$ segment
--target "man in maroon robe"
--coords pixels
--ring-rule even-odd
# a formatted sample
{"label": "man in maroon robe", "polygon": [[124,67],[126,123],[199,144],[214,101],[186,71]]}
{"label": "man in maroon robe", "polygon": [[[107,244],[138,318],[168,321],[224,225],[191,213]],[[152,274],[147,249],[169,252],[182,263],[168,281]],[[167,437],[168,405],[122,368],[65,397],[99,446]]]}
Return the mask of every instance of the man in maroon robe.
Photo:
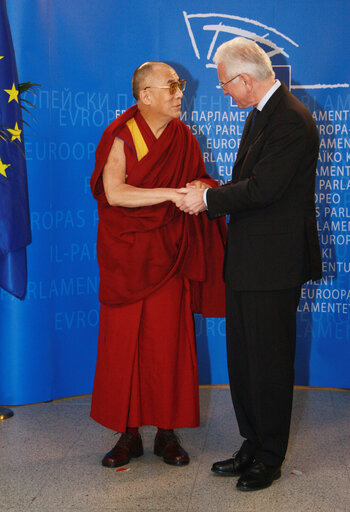
{"label": "man in maroon robe", "polygon": [[100,272],[100,324],[97,361],[90,417],[105,426],[122,433],[116,445],[102,460],[103,465],[109,467],[121,466],[144,453],[138,428],[144,424],[158,427],[153,451],[167,463],[180,466],[189,463],[188,454],[181,446],[173,429],[199,426],[198,379],[193,312],[200,312],[206,316],[224,316],[224,293],[220,267],[223,256],[226,227],[225,221],[208,222],[206,216],[189,216],[177,208],[183,197],[176,189],[183,187],[207,188],[217,185],[206,173],[198,143],[185,124],[178,120],[185,83],[169,65],[158,62],[148,62],[139,67],[133,75],[133,94],[137,102],[106,128],[96,152],[96,165],[91,180],[92,192],[98,203],[99,221],[97,240],[97,253]]}

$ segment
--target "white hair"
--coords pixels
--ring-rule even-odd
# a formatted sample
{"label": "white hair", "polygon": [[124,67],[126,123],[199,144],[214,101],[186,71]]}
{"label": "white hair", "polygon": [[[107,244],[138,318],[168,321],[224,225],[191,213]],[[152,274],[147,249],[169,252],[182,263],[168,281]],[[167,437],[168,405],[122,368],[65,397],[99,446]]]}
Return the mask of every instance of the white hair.
{"label": "white hair", "polygon": [[217,50],[214,56],[213,60],[216,64],[223,63],[226,73],[231,75],[246,73],[259,81],[263,81],[269,78],[274,78],[275,76],[270,59],[264,50],[253,41],[242,37],[237,37],[222,44]]}

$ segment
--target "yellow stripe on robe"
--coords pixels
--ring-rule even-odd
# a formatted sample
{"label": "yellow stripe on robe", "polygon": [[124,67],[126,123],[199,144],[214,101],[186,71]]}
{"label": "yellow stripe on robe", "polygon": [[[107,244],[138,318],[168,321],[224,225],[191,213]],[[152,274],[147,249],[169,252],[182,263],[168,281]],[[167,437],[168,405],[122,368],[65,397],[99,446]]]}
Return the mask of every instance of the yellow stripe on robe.
{"label": "yellow stripe on robe", "polygon": [[128,120],[126,124],[128,127],[132,136],[136,151],[138,160],[140,161],[148,152],[149,151],[147,146],[142,135],[138,126],[135,120],[135,118],[132,118]]}

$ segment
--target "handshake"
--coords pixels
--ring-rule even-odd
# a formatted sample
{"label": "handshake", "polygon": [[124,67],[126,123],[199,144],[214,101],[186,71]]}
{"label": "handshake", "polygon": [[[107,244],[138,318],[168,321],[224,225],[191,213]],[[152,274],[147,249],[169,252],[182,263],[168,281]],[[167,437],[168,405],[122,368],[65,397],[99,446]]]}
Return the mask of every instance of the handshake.
{"label": "handshake", "polygon": [[186,213],[197,215],[201,212],[205,211],[207,208],[203,198],[204,190],[212,187],[209,186],[209,185],[199,180],[194,180],[193,182],[187,183],[185,187],[178,189],[173,189],[173,195],[171,199],[174,204],[182,211]]}

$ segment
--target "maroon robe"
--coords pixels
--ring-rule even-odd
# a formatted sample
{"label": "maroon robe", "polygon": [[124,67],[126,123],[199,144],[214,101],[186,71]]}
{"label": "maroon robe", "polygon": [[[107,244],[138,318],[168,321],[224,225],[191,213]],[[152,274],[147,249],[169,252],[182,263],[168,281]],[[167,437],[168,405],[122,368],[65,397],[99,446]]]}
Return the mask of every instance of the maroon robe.
{"label": "maroon robe", "polygon": [[[148,188],[169,187],[178,188],[195,179],[206,181],[213,186],[215,182],[206,174],[198,143],[189,130],[181,121],[173,120],[157,140],[136,107],[132,107],[109,126],[103,136],[96,152],[96,167],[91,179],[92,191],[98,202],[99,220],[97,247],[101,281],[100,286],[101,309],[98,353],[91,412],[92,418],[107,427],[122,432],[129,426],[154,425],[163,428],[193,427],[199,425],[198,379],[194,327],[192,311],[203,312],[208,316],[224,316],[224,287],[221,272],[226,226],[224,221],[208,221],[206,215],[192,216],[182,213],[170,200],[159,205],[137,208],[111,207],[107,201],[102,184],[102,171],[116,136],[125,141],[127,184]],[[138,161],[132,137],[125,123],[131,116],[135,119],[149,150],[148,154]]]}

